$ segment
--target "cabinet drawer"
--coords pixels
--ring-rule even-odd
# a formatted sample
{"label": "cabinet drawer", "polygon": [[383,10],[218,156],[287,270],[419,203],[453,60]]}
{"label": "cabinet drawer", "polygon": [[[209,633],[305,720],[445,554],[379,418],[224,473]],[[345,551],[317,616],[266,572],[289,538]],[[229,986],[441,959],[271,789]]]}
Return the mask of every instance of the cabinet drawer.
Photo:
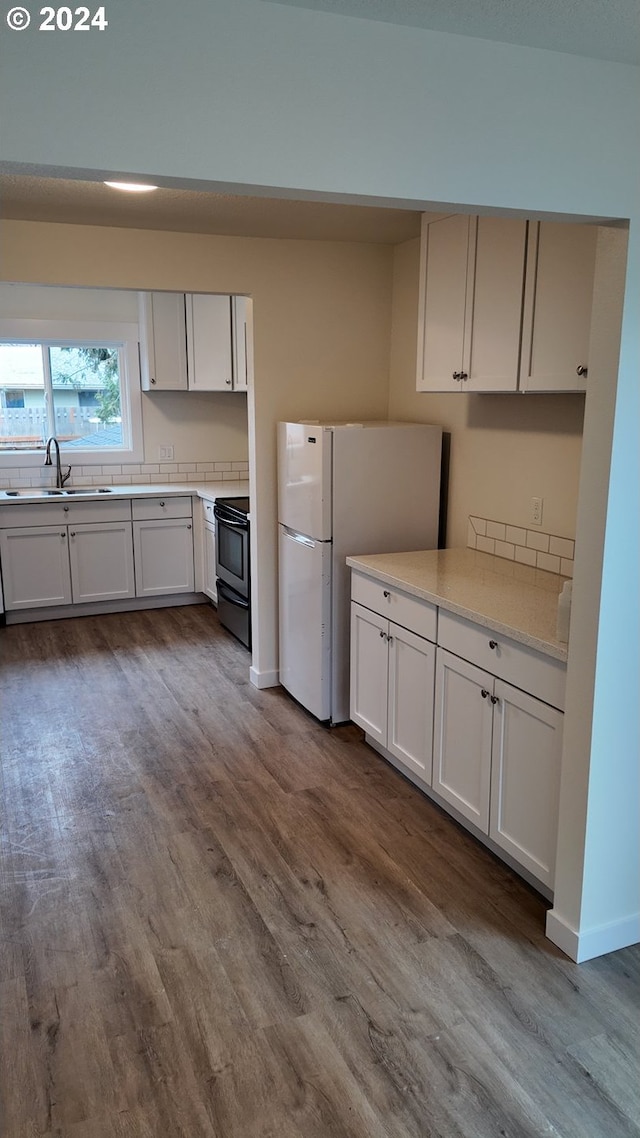
{"label": "cabinet drawer", "polygon": [[136,499],[132,501],[133,520],[158,520],[164,518],[179,518],[192,516],[192,507],[191,496],[162,496]]}
{"label": "cabinet drawer", "polygon": [[202,500],[203,516],[206,522],[215,525],[214,510],[214,503],[204,499]]}
{"label": "cabinet drawer", "polygon": [[423,637],[435,641],[436,637],[437,613],[436,606],[399,590],[379,581],[357,573],[352,573],[352,600],[387,618],[391,621]]}
{"label": "cabinet drawer", "polygon": [[129,522],[131,518],[131,504],[130,499],[104,502],[87,501],[70,503],[64,515],[66,521],[70,524],[88,524]]}
{"label": "cabinet drawer", "polygon": [[68,512],[63,511],[63,503],[59,500],[52,502],[16,505],[10,504],[0,506],[0,528],[18,528],[36,526],[46,526],[64,524],[68,519]]}
{"label": "cabinet drawer", "polygon": [[473,663],[505,681],[560,710],[564,710],[564,701],[566,670],[565,664],[506,637],[451,613],[441,610],[438,625],[438,644],[458,656]]}
{"label": "cabinet drawer", "polygon": [[0,506],[0,528],[26,527],[47,525],[129,521],[131,517],[131,505],[129,500],[102,501],[70,501],[67,497],[54,502]]}

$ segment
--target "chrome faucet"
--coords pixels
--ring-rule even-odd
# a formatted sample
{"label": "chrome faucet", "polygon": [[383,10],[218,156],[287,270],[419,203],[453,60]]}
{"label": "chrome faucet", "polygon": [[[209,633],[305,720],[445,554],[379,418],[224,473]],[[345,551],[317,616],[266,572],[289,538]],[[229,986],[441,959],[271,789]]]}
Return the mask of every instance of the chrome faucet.
{"label": "chrome faucet", "polygon": [[66,474],[62,473],[59,442],[56,437],[52,436],[47,440],[46,447],[46,452],[44,466],[52,466],[51,449],[52,444],[55,444],[56,456],[56,487],[61,489],[70,477],[71,473],[71,465],[68,466]]}

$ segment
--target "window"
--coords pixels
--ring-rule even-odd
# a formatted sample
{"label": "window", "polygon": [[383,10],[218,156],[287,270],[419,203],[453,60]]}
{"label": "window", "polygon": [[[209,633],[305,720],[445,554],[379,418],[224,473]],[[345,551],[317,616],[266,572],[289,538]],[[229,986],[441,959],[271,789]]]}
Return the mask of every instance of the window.
{"label": "window", "polygon": [[24,320],[0,320],[0,465],[30,465],[44,449],[48,438],[54,435],[72,462],[84,464],[141,460],[142,447],[137,326]]}

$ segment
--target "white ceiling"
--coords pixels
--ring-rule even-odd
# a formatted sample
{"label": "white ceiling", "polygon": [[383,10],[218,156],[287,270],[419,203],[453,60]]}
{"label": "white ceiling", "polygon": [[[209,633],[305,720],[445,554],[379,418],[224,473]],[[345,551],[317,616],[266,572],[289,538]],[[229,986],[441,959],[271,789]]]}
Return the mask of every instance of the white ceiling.
{"label": "white ceiling", "polygon": [[296,7],[467,36],[636,65],[640,65],[640,5],[637,0],[264,0]]}
{"label": "white ceiling", "polygon": [[139,195],[122,193],[108,188],[102,182],[20,175],[0,175],[0,218],[90,225],[97,225],[251,237],[374,242],[396,244],[419,235],[421,213],[411,210],[299,200],[246,196],[161,187],[151,194]]}

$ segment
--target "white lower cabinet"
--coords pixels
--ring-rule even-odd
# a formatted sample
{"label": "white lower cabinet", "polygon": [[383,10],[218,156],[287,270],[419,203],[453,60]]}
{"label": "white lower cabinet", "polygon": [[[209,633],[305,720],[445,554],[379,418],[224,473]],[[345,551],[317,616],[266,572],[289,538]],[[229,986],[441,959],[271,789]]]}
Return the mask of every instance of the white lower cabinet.
{"label": "white lower cabinet", "polygon": [[3,530],[0,536],[5,599],[7,611],[116,599],[135,595],[130,521],[108,523],[28,527]]}
{"label": "white lower cabinet", "polygon": [[41,504],[0,505],[0,553],[6,613],[51,608],[108,603],[111,612],[113,602],[194,592],[195,582],[191,495],[99,502],[70,502],[66,500]]}
{"label": "white lower cabinet", "polygon": [[69,526],[69,554],[73,603],[86,603],[135,597],[135,589],[131,521],[74,525]]}
{"label": "white lower cabinet", "polygon": [[434,733],[433,789],[447,802],[484,832],[488,832],[491,771],[492,720],[493,710],[489,693],[493,691],[493,678],[479,668],[439,648],[437,652]]}
{"label": "white lower cabinet", "polygon": [[354,602],[351,619],[351,718],[363,728],[368,737],[381,745],[428,785],[431,779],[433,696],[435,656],[435,646],[425,639]]}
{"label": "white lower cabinet", "polygon": [[5,609],[9,611],[49,606],[70,604],[72,600],[67,525],[59,525],[4,529],[0,533],[0,543]]}
{"label": "white lower cabinet", "polygon": [[136,595],[140,597],[194,591],[194,558],[192,524],[191,519],[169,519],[137,521],[133,522],[133,536],[136,571]]}
{"label": "white lower cabinet", "polygon": [[497,679],[495,685],[491,774],[491,795],[489,837],[519,863],[545,885],[552,886],[554,880],[563,719],[562,712]]}
{"label": "white lower cabinet", "polygon": [[216,543],[216,537],[214,503],[206,499],[202,499],[202,543],[203,591],[209,598],[217,604]]}
{"label": "white lower cabinet", "polygon": [[500,850],[531,879],[543,886],[553,889],[562,739],[565,667],[560,662],[440,608],[437,620],[438,645],[389,619],[383,612],[398,614],[435,638],[435,606],[355,572],[352,583],[351,628],[351,719],[364,730],[368,741],[415,779],[444,806]]}

